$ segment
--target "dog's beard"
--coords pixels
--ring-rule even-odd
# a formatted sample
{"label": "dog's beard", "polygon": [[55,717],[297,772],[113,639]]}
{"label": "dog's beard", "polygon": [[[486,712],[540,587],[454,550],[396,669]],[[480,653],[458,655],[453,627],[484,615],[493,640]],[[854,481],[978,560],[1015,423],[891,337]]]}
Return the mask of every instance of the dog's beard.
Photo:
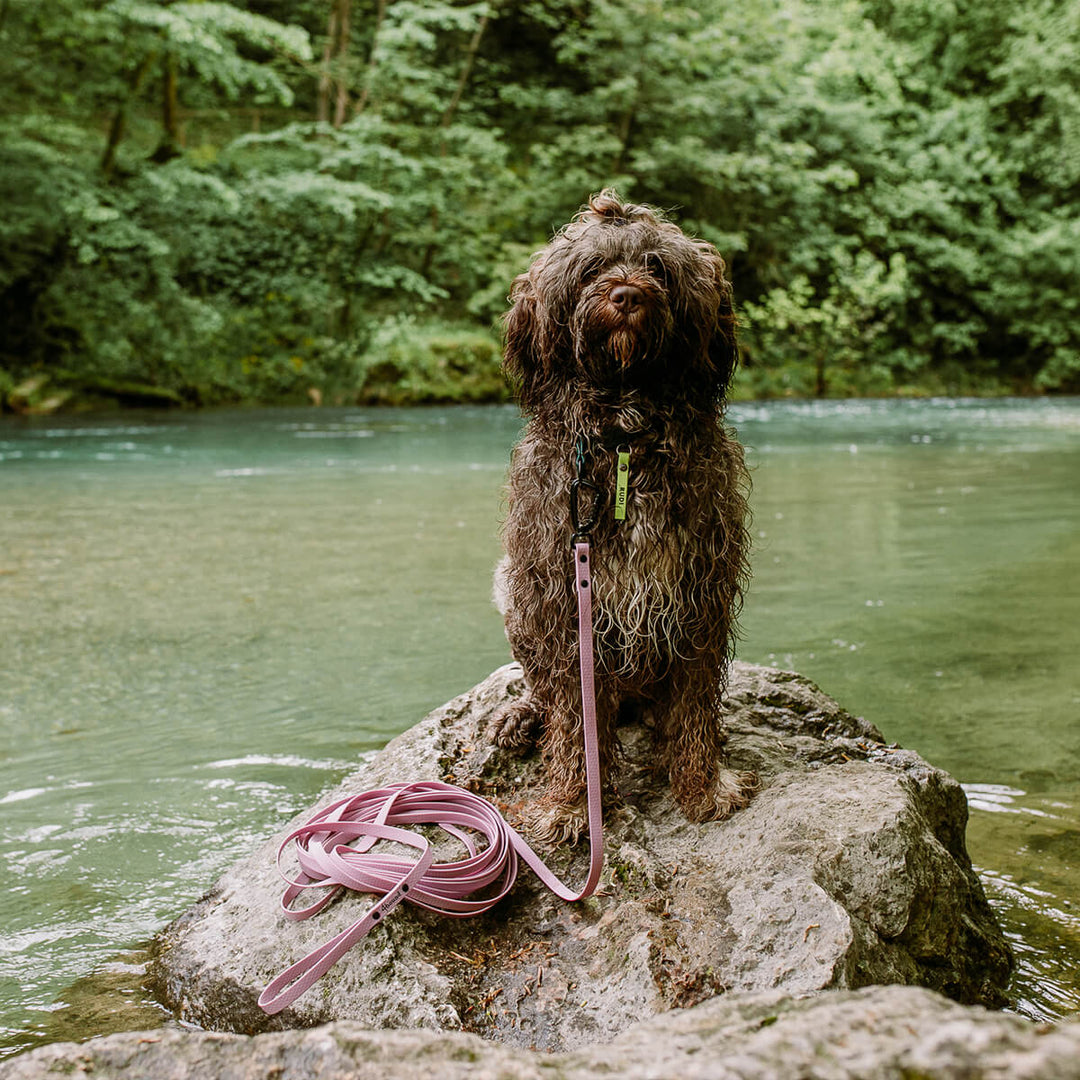
{"label": "dog's beard", "polygon": [[645,359],[648,352],[647,343],[643,341],[643,337],[627,327],[620,327],[612,332],[609,336],[606,343],[606,350],[614,366],[621,370],[632,368],[638,362]]}

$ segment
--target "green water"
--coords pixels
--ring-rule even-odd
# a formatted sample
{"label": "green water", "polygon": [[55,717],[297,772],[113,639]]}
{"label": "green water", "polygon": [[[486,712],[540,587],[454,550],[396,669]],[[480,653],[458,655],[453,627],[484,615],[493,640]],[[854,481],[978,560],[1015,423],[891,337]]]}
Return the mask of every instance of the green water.
{"label": "green water", "polygon": [[[137,946],[204,892],[220,872],[392,736],[508,659],[500,621],[489,601],[504,469],[519,423],[513,408],[272,411],[0,421],[0,867],[0,1054],[38,1041],[156,1022],[137,990]],[[1022,962],[1013,992],[1021,1012],[1049,1018],[1080,1008],[1080,784],[1080,500],[1080,400],[783,404],[737,407],[731,412],[755,469],[755,581],[745,610],[742,658],[803,670],[846,705],[966,783],[973,808],[968,845]]]}

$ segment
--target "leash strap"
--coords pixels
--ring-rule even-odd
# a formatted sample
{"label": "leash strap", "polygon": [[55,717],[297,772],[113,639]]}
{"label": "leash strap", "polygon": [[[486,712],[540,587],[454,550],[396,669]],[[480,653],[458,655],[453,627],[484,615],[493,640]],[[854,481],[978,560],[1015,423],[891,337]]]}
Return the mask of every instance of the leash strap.
{"label": "leash strap", "polygon": [[[508,893],[515,881],[520,857],[559,898],[572,903],[592,895],[600,879],[603,862],[601,783],[595,697],[592,625],[592,582],[589,544],[583,537],[574,543],[575,586],[578,606],[579,653],[590,853],[590,869],[584,886],[578,892],[566,887],[488,801],[462,788],[436,781],[396,784],[344,798],[322,809],[285,837],[277,852],[278,869],[288,884],[280,902],[283,916],[300,921],[319,913],[345,888],[381,896],[359,920],[272,979],[258,999],[259,1007],[272,1016],[290,1005],[403,901],[453,917],[466,917],[488,911]],[[467,850],[466,859],[434,864],[434,853],[426,837],[399,826],[434,823],[459,840]],[[415,847],[421,853],[416,860],[371,851],[380,839]],[[293,880],[281,868],[282,855],[294,843],[301,873]],[[294,908],[293,903],[308,889],[330,890],[306,907]],[[495,893],[478,900],[469,899],[472,893],[495,885]],[[484,835],[488,843],[480,850],[466,829]]]}

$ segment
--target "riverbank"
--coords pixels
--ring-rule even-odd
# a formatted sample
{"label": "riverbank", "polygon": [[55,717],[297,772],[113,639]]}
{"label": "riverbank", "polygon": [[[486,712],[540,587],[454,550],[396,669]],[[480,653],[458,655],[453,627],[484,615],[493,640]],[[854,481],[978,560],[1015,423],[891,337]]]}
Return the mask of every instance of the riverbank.
{"label": "riverbank", "polygon": [[170,370],[168,378],[152,383],[110,378],[80,367],[7,374],[0,368],[0,411],[29,415],[89,413],[127,408],[189,408],[230,406],[363,405],[414,405],[500,403],[511,396],[502,375],[500,345],[495,335],[473,325],[433,323],[418,326],[408,319],[386,321],[363,352],[327,343],[326,350],[304,356],[283,354],[251,355],[207,365],[213,376],[201,371]]}
{"label": "riverbank", "polygon": [[[386,321],[363,352],[335,347],[323,356],[251,355],[209,365],[216,374],[208,379],[203,371],[171,371],[169,377],[153,383],[112,378],[77,366],[12,373],[0,369],[0,411],[24,415],[89,414],[132,408],[264,407],[370,405],[396,406],[504,403],[513,397],[501,371],[501,349],[497,332],[470,323],[420,323],[406,319]],[[821,370],[804,362],[765,367],[745,357],[732,385],[732,400],[970,397],[1043,396],[1038,386],[956,368],[940,370],[922,366],[916,376],[873,365],[840,364]]]}

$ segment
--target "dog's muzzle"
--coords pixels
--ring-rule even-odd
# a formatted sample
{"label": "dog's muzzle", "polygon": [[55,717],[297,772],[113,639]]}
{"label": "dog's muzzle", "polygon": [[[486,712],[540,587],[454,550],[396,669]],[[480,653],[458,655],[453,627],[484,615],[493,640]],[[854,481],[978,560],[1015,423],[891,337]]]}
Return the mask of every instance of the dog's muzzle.
{"label": "dog's muzzle", "polygon": [[670,317],[663,292],[655,282],[642,278],[637,280],[621,276],[597,280],[584,294],[574,314],[572,326],[579,361],[592,378],[601,383],[616,375],[620,377],[661,350]]}

